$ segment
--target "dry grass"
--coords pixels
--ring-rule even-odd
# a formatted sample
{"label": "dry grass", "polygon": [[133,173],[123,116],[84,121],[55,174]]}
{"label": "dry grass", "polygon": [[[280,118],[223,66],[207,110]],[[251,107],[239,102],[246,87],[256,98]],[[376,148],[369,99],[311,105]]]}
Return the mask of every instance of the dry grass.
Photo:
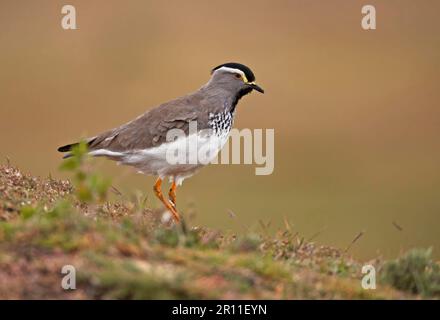
{"label": "dry grass", "polygon": [[[195,226],[170,226],[161,222],[162,213],[146,208],[143,201],[122,200],[118,203],[101,202],[81,203],[74,194],[74,189],[70,182],[32,177],[9,165],[2,165],[0,171],[0,299],[33,298],[103,299],[112,298],[143,299],[181,298],[212,299],[397,299],[418,297],[412,293],[407,293],[379,283],[377,290],[362,290],[361,285],[361,263],[353,259],[342,250],[315,244],[300,237],[287,221],[285,230],[279,230],[274,234],[267,231],[263,222],[261,233],[230,234]],[[77,290],[66,291],[61,288],[61,267],[68,264],[75,266],[77,273]],[[378,260],[371,262],[380,268],[384,263]]]}

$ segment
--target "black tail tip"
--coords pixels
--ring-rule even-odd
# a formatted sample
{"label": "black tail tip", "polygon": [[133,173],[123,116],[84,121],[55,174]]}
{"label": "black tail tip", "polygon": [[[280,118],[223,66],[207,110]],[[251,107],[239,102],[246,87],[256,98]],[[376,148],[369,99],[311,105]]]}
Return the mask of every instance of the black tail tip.
{"label": "black tail tip", "polygon": [[66,152],[71,151],[73,147],[77,145],[77,143],[73,144],[70,144],[62,146],[57,149],[58,152]]}

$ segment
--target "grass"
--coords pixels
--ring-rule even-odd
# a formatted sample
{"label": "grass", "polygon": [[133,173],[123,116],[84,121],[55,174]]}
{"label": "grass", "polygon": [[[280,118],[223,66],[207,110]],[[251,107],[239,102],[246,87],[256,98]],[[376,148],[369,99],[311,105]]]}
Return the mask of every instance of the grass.
{"label": "grass", "polygon": [[[175,226],[162,222],[162,212],[148,208],[143,203],[122,199],[119,204],[107,201],[110,182],[91,173],[81,150],[63,167],[73,173],[73,182],[36,178],[8,165],[0,165],[0,283],[0,298],[103,299],[391,299],[440,298],[439,284],[440,280],[439,265],[431,260],[430,251],[415,250],[394,261],[374,261],[378,274],[377,290],[361,289],[362,263],[353,259],[342,250],[325,246],[318,246],[310,241],[306,241],[286,223],[286,228],[271,235],[262,224],[261,233],[230,234],[197,226]],[[76,290],[66,291],[61,288],[61,268],[68,264],[76,267],[77,281]]]}
{"label": "grass", "polygon": [[385,263],[383,267],[382,276],[383,283],[387,283],[400,290],[411,292],[416,294],[418,293],[425,297],[435,296],[440,297],[440,268],[439,264],[434,262],[431,257],[432,249],[416,249],[407,253],[398,259]]}

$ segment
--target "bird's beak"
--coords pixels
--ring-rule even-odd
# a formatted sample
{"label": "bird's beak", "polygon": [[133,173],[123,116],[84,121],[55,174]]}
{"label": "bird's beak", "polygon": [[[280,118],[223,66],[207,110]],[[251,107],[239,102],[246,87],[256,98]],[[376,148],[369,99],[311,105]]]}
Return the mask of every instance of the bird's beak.
{"label": "bird's beak", "polygon": [[254,82],[250,82],[246,84],[251,87],[253,89],[259,92],[264,94],[264,90]]}

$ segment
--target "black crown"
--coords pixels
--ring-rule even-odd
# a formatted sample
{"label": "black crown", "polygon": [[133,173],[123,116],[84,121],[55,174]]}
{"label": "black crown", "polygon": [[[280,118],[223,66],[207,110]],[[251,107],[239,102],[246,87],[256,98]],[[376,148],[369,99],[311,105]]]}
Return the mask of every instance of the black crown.
{"label": "black crown", "polygon": [[211,73],[218,69],[222,67],[227,67],[242,70],[245,75],[248,81],[251,82],[255,81],[255,76],[251,69],[243,64],[230,62],[231,63],[226,63],[218,66],[213,69],[212,69]]}

